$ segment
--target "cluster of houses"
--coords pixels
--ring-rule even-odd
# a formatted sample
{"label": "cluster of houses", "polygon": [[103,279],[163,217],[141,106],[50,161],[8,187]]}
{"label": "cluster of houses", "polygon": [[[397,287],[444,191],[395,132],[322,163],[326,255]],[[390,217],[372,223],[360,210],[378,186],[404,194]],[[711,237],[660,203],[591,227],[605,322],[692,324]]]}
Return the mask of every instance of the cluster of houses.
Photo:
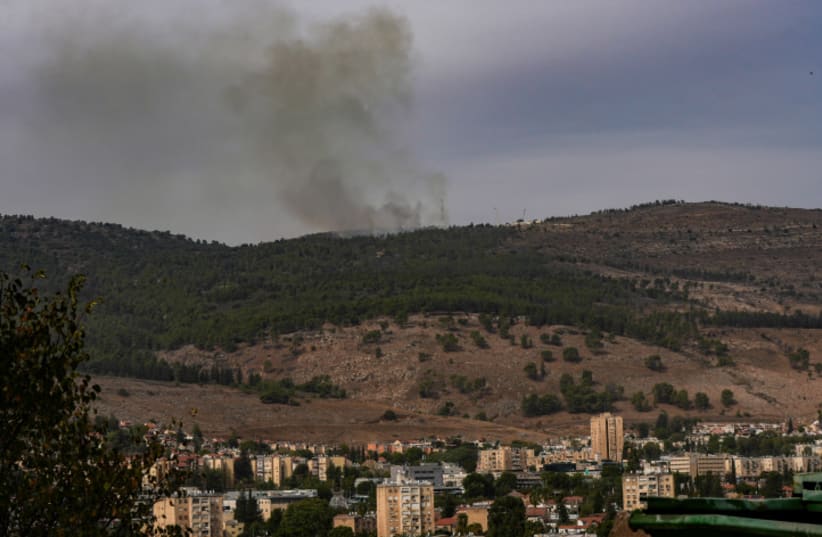
{"label": "cluster of houses", "polygon": [[[366,458],[344,456],[335,446],[292,442],[267,442],[266,453],[242,454],[240,448],[218,439],[200,441],[198,453],[192,446],[196,443],[190,435],[180,438],[180,432],[153,427],[146,434],[168,445],[173,456],[159,461],[149,474],[159,476],[173,468],[192,470],[207,468],[221,475],[226,493],[189,489],[184,497],[157,500],[154,511],[160,525],[177,524],[190,529],[197,536],[234,536],[242,532],[242,525],[233,517],[241,492],[234,490],[238,459],[245,457],[254,481],[267,483],[269,490],[250,491],[264,519],[296,502],[317,497],[317,490],[287,488],[298,466],[322,482],[331,479],[333,469],[356,467],[370,471],[355,481],[353,491],[336,491],[329,504],[338,512],[333,525],[350,527],[354,533],[378,536],[485,533],[488,529],[488,512],[493,501],[485,500],[457,506],[445,517],[433,499],[439,495],[462,496],[467,470],[454,463],[424,463],[413,465],[391,465],[389,456],[415,448],[425,456],[449,448],[446,440],[425,440],[408,442],[372,443],[355,449]],[[538,447],[492,445],[479,441],[476,473],[498,476],[510,472],[516,477],[516,489],[509,494],[523,500],[527,520],[540,523],[548,532],[571,535],[589,533],[603,521],[604,512],[580,516],[580,507],[586,499],[579,496],[533,499],[525,492],[542,484],[542,471],[577,473],[596,480],[605,464],[621,465],[626,446],[660,442],[652,438],[638,439],[623,431],[622,417],[607,414],[591,417],[591,437],[569,438]],[[635,470],[622,475],[622,504],[613,507],[628,510],[643,508],[646,497],[680,495],[674,475],[694,478],[711,475],[723,477],[723,495],[734,496],[735,488],[729,477],[738,482],[755,481],[765,472],[793,473],[822,471],[822,440],[817,443],[793,444],[793,453],[756,457],[691,452],[663,455],[656,460],[642,460]],[[748,436],[776,430],[774,425],[704,424],[691,430],[690,445],[703,446],[712,434]],[[354,493],[365,480],[374,482],[377,508],[369,513],[353,509],[370,498]]]}

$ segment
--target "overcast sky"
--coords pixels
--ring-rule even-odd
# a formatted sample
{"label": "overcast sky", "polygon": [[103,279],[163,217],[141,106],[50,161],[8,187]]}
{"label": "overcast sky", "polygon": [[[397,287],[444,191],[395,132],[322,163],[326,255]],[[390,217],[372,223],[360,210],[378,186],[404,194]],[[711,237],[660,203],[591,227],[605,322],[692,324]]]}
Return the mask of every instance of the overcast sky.
{"label": "overcast sky", "polygon": [[490,222],[581,213],[659,199],[720,200],[812,208],[822,206],[822,5],[817,1],[696,0],[414,1],[317,0],[291,3],[215,0],[158,0],[126,3],[101,0],[0,0],[0,212],[110,222],[236,244],[252,243],[337,228],[385,228],[448,223]]}

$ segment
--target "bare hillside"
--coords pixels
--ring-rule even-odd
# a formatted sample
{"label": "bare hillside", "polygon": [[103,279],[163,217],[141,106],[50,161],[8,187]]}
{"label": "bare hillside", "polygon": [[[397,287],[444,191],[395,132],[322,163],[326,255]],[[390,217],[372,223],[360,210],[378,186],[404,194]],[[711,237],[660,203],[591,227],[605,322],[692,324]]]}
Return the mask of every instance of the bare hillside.
{"label": "bare hillside", "polygon": [[[112,300],[91,330],[96,351],[105,353],[97,372],[173,377],[179,365],[240,370],[244,380],[257,373],[266,381],[290,379],[299,384],[322,375],[347,392],[345,400],[322,400],[303,395],[299,408],[263,404],[255,394],[224,387],[160,384],[150,390],[137,381],[104,379],[103,385],[126,389],[130,397],[105,396],[100,409],[136,419],[184,414],[187,399],[202,399],[197,418],[215,432],[340,439],[446,432],[488,436],[552,435],[587,429],[587,413],[571,413],[559,381],[566,374],[576,383],[590,370],[594,390],[624,395],[612,405],[631,422],[654,420],[659,411],[707,419],[812,420],[822,403],[822,316],[822,211],[715,203],[683,203],[667,201],[588,215],[495,227],[480,226],[351,239],[326,235],[234,249],[189,241],[181,237],[96,225],[8,218],[9,240],[26,240],[56,272],[79,266],[91,271],[90,281]],[[700,410],[653,404],[653,387],[660,383],[709,396],[710,408]],[[523,398],[555,394],[566,410],[533,417],[523,415]],[[398,423],[382,423],[377,418],[389,407],[406,417]],[[630,401],[640,391],[653,407],[640,413]],[[720,393],[732,389],[737,404],[722,406]],[[663,370],[649,370],[645,358],[658,354]],[[581,360],[565,361],[562,355],[576,348]],[[788,357],[798,352],[807,358],[792,365]]]}
{"label": "bare hillside", "polygon": [[[198,409],[197,420],[221,435],[233,431],[285,438],[309,437],[351,441],[371,437],[382,439],[443,433],[494,438],[526,437],[525,429],[542,438],[587,430],[587,415],[564,412],[526,419],[520,405],[526,394],[560,394],[559,379],[566,372],[578,380],[584,370],[592,371],[596,388],[612,383],[622,386],[627,397],[640,390],[651,400],[653,385],[666,382],[693,395],[704,391],[713,405],[708,411],[682,410],[671,405],[660,405],[648,412],[637,412],[628,399],[614,405],[629,423],[654,420],[659,410],[706,420],[754,418],[769,420],[812,420],[822,400],[822,379],[813,371],[797,371],[788,366],[787,350],[805,347],[813,358],[822,356],[822,330],[728,329],[710,333],[727,344],[734,365],[721,367],[695,349],[676,352],[620,337],[603,337],[603,347],[595,352],[586,347],[584,334],[568,327],[529,327],[519,324],[511,328],[517,342],[525,335],[534,345],[526,349],[494,334],[482,335],[490,348],[478,348],[469,334],[482,331],[475,316],[464,316],[450,331],[441,327],[444,316],[414,317],[405,328],[390,324],[379,343],[363,344],[365,334],[382,329],[377,322],[349,328],[327,327],[322,332],[299,334],[299,347],[294,347],[295,334],[279,340],[245,347],[230,355],[199,351],[191,347],[165,355],[172,360],[209,363],[220,359],[247,372],[262,371],[265,378],[292,378],[298,383],[325,374],[349,393],[347,400],[304,399],[300,407],[262,404],[257,397],[226,387],[153,384],[154,389],[145,388],[145,382],[105,378],[103,384],[111,395],[112,387],[127,387],[129,398],[105,397],[100,410],[139,419],[185,416],[192,406]],[[435,337],[446,332],[456,335],[461,350],[445,353]],[[486,388],[469,393],[460,393],[459,376],[470,382],[484,377]],[[546,367],[543,380],[529,380],[524,369],[529,362]],[[583,360],[577,364],[562,360],[563,348],[577,348]],[[406,417],[398,423],[378,421],[383,412],[389,408]],[[738,403],[726,409],[720,403],[720,393],[731,388]],[[649,370],[644,359],[659,354],[665,369],[660,372]],[[561,334],[562,346],[542,344],[539,334]],[[422,398],[419,391],[426,382],[433,383],[433,395]],[[453,417],[436,416],[447,403],[453,403]],[[542,351],[550,351],[555,360],[543,363]],[[476,419],[482,412],[491,423]]]}

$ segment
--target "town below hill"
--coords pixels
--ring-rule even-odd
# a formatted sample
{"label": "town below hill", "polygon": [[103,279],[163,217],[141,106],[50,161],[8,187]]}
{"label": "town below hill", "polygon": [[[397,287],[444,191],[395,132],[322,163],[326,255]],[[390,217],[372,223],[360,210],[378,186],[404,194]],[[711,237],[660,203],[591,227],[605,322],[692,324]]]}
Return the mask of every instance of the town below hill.
{"label": "town below hill", "polygon": [[169,428],[155,422],[138,425],[108,417],[109,441],[127,451],[135,446],[129,440],[141,437],[165,446],[167,456],[157,460],[149,475],[162,478],[175,472],[186,477],[185,496],[158,498],[153,506],[158,526],[176,524],[199,535],[309,535],[390,537],[394,535],[505,535],[529,537],[546,534],[618,536],[627,533],[619,514],[646,508],[651,497],[778,498],[792,496],[793,475],[822,470],[822,433],[819,422],[770,424],[726,422],[676,424],[661,414],[654,426],[626,430],[621,416],[607,413],[590,417],[588,434],[561,438],[541,444],[520,441],[507,444],[434,437],[357,445],[207,437],[198,426]]}

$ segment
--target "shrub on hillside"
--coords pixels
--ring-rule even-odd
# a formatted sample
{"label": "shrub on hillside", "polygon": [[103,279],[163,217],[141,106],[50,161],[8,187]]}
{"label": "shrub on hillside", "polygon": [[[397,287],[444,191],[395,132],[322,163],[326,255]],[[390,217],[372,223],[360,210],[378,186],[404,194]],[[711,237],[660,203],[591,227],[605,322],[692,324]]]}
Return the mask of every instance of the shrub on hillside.
{"label": "shrub on hillside", "polygon": [[577,348],[575,347],[568,347],[563,350],[563,360],[567,362],[574,363],[579,363],[582,359]]}

